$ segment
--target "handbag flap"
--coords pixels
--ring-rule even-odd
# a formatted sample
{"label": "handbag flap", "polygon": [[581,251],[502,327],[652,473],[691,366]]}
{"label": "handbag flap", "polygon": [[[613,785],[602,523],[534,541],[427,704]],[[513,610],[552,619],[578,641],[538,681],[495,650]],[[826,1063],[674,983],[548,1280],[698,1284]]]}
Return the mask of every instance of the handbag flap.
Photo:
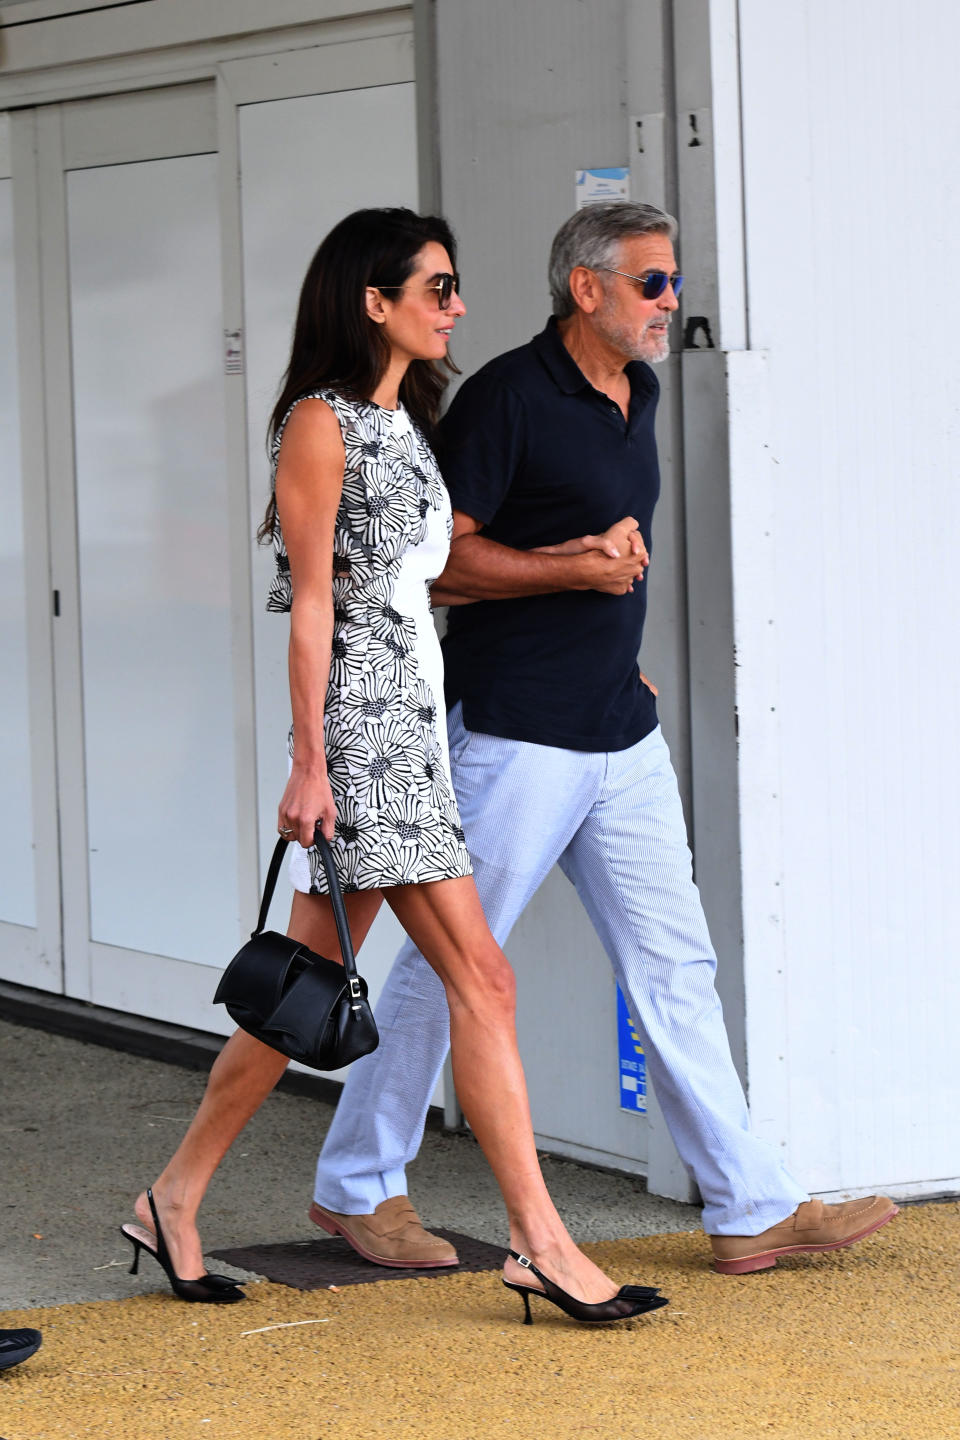
{"label": "handbag flap", "polygon": [[309,965],[312,955],[308,948],[297,941],[273,931],[257,934],[238,951],[222,975],[213,1002],[228,1005],[237,1005],[262,1017],[269,1016],[280,1002],[293,977],[290,973],[297,963]]}
{"label": "handbag flap", "polygon": [[297,1041],[297,1050],[309,1048],[310,1042],[325,1031],[341,1005],[349,999],[349,992],[343,968],[338,963],[313,955],[312,961],[292,983],[276,1007],[265,1020],[264,1028],[274,1035],[285,1035]]}

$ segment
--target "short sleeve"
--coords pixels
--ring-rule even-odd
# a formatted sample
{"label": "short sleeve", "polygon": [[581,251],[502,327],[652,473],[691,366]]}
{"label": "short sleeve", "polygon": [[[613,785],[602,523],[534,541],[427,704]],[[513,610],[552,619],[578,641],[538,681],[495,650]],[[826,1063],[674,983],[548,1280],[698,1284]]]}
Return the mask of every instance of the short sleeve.
{"label": "short sleeve", "polygon": [[524,405],[518,394],[494,374],[481,370],[461,387],[440,425],[437,450],[439,463],[453,506],[484,525],[490,524],[500,508],[523,461],[526,449],[526,417]]}

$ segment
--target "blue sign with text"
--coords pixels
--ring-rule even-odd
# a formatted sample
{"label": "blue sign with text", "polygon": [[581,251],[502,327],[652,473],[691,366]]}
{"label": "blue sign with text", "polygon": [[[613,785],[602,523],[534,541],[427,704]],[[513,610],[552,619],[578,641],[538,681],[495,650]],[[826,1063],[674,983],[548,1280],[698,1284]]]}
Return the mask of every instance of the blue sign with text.
{"label": "blue sign with text", "polygon": [[619,1063],[620,1108],[633,1113],[646,1113],[646,1059],[639,1035],[630,1017],[625,998],[618,984],[617,989],[617,1008]]}

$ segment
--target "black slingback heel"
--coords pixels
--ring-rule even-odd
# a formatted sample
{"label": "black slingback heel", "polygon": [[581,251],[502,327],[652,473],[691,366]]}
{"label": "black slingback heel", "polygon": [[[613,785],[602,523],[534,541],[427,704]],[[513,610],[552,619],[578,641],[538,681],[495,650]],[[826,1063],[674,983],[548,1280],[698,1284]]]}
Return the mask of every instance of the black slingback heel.
{"label": "black slingback heel", "polygon": [[582,1323],[607,1323],[631,1318],[665,1307],[670,1302],[654,1287],[623,1285],[616,1295],[605,1302],[589,1303],[575,1299],[547,1277],[527,1257],[510,1250],[509,1254],[519,1265],[529,1270],[542,1283],[542,1290],[503,1280],[505,1287],[521,1295],[525,1308],[524,1324],[533,1324],[529,1300],[531,1295],[546,1299],[574,1319]]}
{"label": "black slingback heel", "polygon": [[121,1226],[121,1233],[133,1246],[134,1254],[129,1273],[137,1274],[141,1249],[145,1251],[156,1259],[167,1276],[174,1294],[177,1298],[194,1303],[231,1304],[246,1298],[245,1294],[234,1281],[225,1276],[209,1273],[193,1280],[184,1280],[175,1274],[162,1231],[152,1191],[149,1187],[146,1193],[155,1227],[156,1239],[156,1249],[150,1246],[132,1226]]}

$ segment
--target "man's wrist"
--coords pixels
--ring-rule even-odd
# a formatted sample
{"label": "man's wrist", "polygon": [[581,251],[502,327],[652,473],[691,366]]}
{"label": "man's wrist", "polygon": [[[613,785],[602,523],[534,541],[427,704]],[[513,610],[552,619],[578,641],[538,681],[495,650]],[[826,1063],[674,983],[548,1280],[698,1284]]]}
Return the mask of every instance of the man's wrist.
{"label": "man's wrist", "polygon": [[585,550],[575,555],[562,557],[566,574],[566,584],[564,588],[575,590],[587,590],[592,588],[592,577],[590,573],[592,562],[590,558],[595,552]]}

